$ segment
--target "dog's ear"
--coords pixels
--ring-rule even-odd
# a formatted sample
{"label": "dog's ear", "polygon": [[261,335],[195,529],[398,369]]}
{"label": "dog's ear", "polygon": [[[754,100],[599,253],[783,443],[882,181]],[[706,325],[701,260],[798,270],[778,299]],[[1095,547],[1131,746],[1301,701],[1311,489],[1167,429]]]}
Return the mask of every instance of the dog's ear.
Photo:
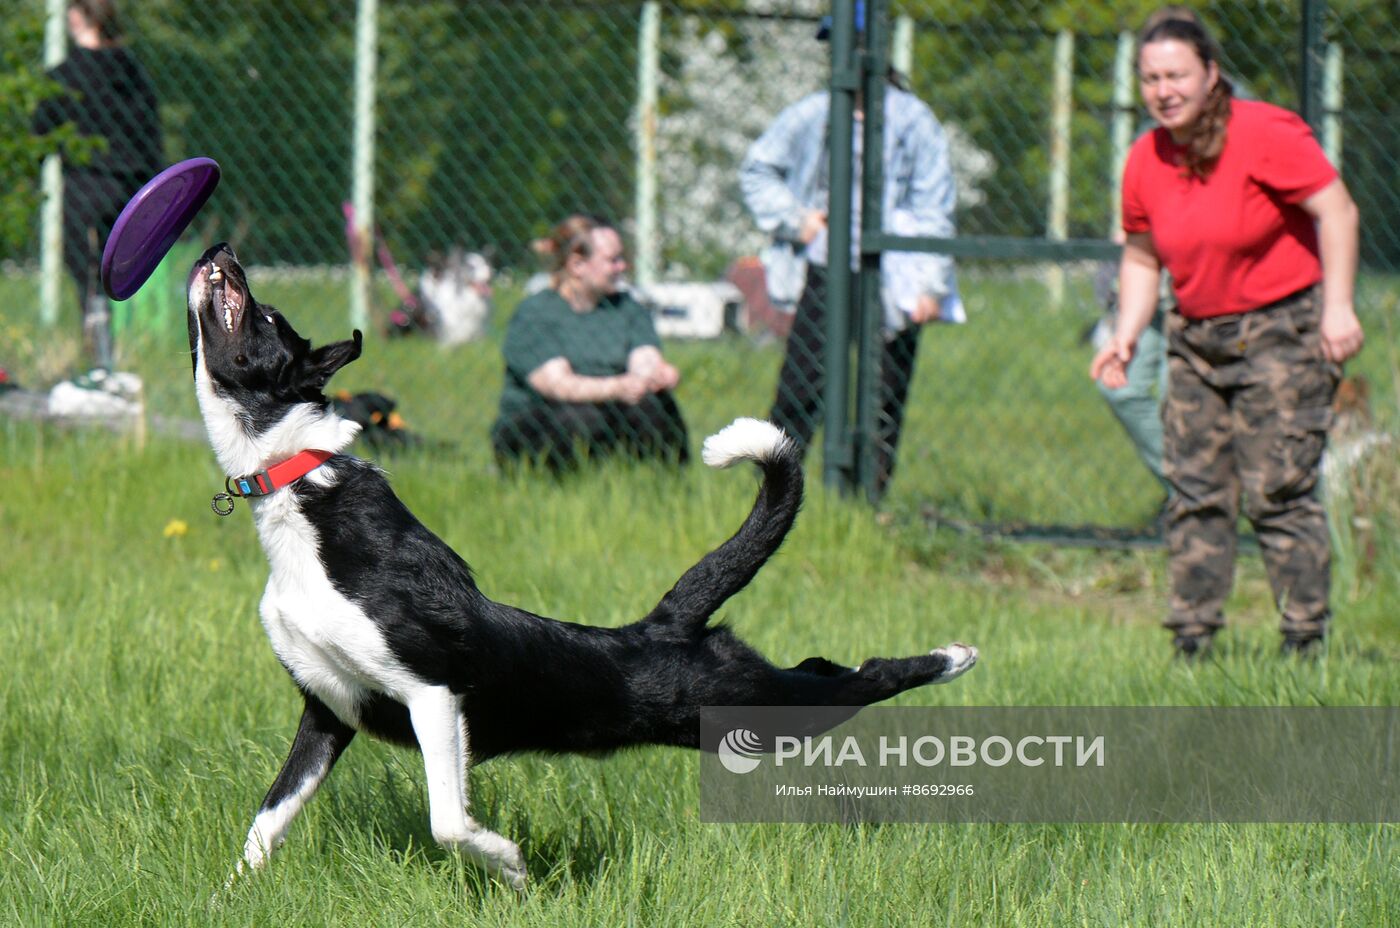
{"label": "dog's ear", "polygon": [[352,339],[328,344],[311,351],[299,373],[300,386],[322,392],[332,376],[340,369],[360,356],[362,348],[362,332],[356,328],[352,335]]}

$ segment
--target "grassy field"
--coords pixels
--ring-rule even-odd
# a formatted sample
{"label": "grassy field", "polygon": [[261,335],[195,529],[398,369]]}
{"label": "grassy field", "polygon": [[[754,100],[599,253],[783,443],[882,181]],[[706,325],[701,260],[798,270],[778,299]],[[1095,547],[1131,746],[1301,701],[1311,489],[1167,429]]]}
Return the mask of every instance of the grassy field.
{"label": "grassy field", "polygon": [[[1163,497],[1160,489],[1141,464],[1086,373],[1092,350],[1080,336],[1097,316],[1085,275],[1070,276],[1069,298],[1062,309],[1050,307],[1042,279],[1033,273],[995,274],[968,269],[963,284],[971,321],[965,326],[941,326],[925,331],[888,508],[901,514],[929,510],[958,520],[1138,526],[1151,522]],[[508,280],[499,288],[491,338],[446,353],[420,340],[371,340],[365,356],[336,377],[335,389],[380,391],[396,399],[410,427],[431,438],[456,444],[463,467],[485,473],[493,469],[486,439],[503,380],[498,340],[519,292]],[[695,443],[739,415],[764,415],[771,404],[782,347],[732,334],[712,342],[670,342],[665,348],[684,373],[678,395]],[[36,285],[31,277],[0,275],[0,363],[26,383],[42,388],[72,373],[78,362],[75,309],[66,302],[58,329],[43,329],[36,322]],[[149,409],[161,415],[192,419],[197,415],[188,381],[182,304],[176,300],[165,316],[123,333],[120,365],[145,377]],[[1394,320],[1400,307],[1400,281],[1387,276],[1363,278],[1357,298],[1371,343],[1349,370],[1369,376],[1382,426],[1400,430],[1400,336]],[[348,337],[347,285],[342,281],[253,270],[252,282],[258,297],[284,310],[303,334],[318,342]],[[394,306],[393,293],[384,286],[377,305]]]}
{"label": "grassy field", "polygon": [[[472,774],[473,807],[482,821],[523,845],[534,886],[522,901],[432,844],[421,766],[416,755],[365,740],[355,743],[265,876],[221,892],[254,812],[286,752],[300,700],[267,646],[255,612],[266,572],[245,508],[221,520],[207,506],[223,479],[206,446],[154,435],[148,440],[0,421],[0,908],[0,924],[13,925],[858,925],[1385,925],[1400,911],[1400,832],[1392,825],[1056,825],[716,826],[699,822],[696,755],[648,748],[605,759],[526,757],[493,761]],[[815,489],[793,535],[774,561],[722,616],[775,661],[909,653],[959,638],[982,649],[980,666],[950,686],[904,694],[898,705],[1399,705],[1400,467],[1385,459],[1357,479],[1359,515],[1339,570],[1336,635],[1328,657],[1312,664],[1278,659],[1272,609],[1257,558],[1242,560],[1228,634],[1211,661],[1175,663],[1158,622],[1165,597],[1161,554],[999,546],[929,528],[912,514],[928,501],[977,517],[1002,513],[1133,522],[1156,507],[1121,441],[1094,448],[1082,431],[1111,427],[1083,372],[1079,316],[1038,312],[1013,281],[987,285],[1008,302],[989,323],[926,335],[914,419],[886,517]],[[752,499],[750,474],[612,467],[565,481],[499,479],[480,440],[493,414],[500,370],[490,343],[447,357],[424,343],[376,341],[336,386],[395,394],[412,426],[456,448],[383,459],[403,499],[474,566],[485,593],[543,613],[611,626],[641,615],[684,568],[734,529]],[[779,352],[740,340],[669,346],[687,374],[682,398],[696,438],[768,402]],[[24,381],[60,376],[73,348],[12,309],[22,284],[0,280],[0,361]],[[127,348],[161,414],[195,417],[180,339],[157,335]],[[1382,288],[1369,303],[1367,355],[1382,421],[1393,423],[1396,341],[1388,326],[1395,293]],[[340,302],[310,284],[283,283],[261,290],[316,340],[344,336]]]}

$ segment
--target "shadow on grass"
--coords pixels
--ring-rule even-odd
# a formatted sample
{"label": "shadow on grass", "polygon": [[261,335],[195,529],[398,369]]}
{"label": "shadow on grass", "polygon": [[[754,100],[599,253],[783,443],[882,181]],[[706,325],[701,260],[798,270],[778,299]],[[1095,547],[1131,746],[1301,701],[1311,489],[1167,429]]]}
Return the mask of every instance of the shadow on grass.
{"label": "shadow on grass", "polygon": [[[541,796],[518,786],[518,771],[496,779],[477,772],[472,776],[471,817],[482,826],[517,844],[525,857],[530,891],[553,891],[572,885],[590,886],[600,881],[628,850],[619,841],[620,830],[613,825],[611,801],[580,814],[570,813],[573,806],[550,803],[535,811]],[[458,855],[438,845],[432,836],[426,792],[416,754],[396,751],[381,764],[379,774],[359,775],[349,789],[326,789],[327,813],[343,836],[364,835],[386,852],[407,862],[417,857],[432,867],[445,863],[463,870],[466,888],[473,896],[491,892],[493,881],[467,855]],[[555,778],[543,788],[558,789],[562,784]],[[622,816],[633,819],[632,811],[623,811]]]}

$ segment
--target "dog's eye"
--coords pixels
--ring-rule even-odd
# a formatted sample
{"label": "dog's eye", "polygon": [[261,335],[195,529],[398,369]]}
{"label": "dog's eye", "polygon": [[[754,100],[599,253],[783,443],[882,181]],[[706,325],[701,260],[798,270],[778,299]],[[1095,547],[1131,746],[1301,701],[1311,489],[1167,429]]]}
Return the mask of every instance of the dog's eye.
{"label": "dog's eye", "polygon": [[248,362],[247,356],[240,354],[235,356],[234,363],[239,366],[246,366]]}

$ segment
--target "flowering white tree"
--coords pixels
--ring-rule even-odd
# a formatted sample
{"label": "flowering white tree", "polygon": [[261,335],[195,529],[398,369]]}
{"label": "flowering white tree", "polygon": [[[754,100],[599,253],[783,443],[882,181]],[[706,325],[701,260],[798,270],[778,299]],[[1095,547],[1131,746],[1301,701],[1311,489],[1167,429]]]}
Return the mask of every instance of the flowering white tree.
{"label": "flowering white tree", "polygon": [[[749,0],[745,16],[722,20],[691,15],[672,15],[663,24],[663,60],[670,62],[660,79],[661,112],[657,127],[658,221],[662,244],[664,278],[718,277],[733,258],[756,253],[765,242],[744,207],[738,185],[738,169],[746,150],[783,107],[826,85],[829,75],[829,46],[815,40],[815,18],[830,8],[826,0]],[[995,160],[958,127],[946,123],[961,205],[975,205],[986,200],[979,184],[995,170]]]}

